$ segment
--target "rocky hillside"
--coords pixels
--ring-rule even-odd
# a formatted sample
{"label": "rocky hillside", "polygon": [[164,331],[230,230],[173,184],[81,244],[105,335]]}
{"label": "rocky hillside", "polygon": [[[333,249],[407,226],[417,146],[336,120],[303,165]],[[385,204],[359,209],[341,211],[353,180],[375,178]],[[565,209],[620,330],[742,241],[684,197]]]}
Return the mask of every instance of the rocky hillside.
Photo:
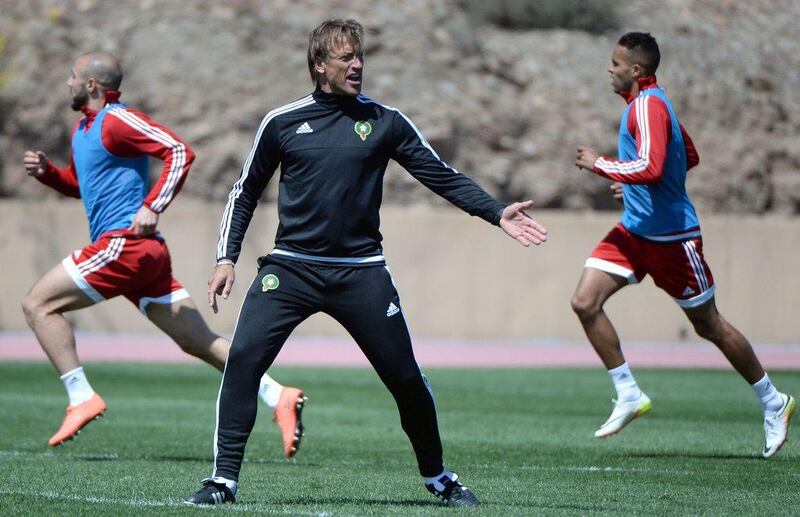
{"label": "rocky hillside", "polygon": [[[122,100],[174,128],[194,146],[199,156],[185,191],[211,199],[223,199],[238,173],[260,119],[268,110],[304,95],[311,90],[305,59],[308,31],[325,17],[356,17],[368,28],[365,94],[405,111],[445,159],[504,200],[532,197],[540,207],[611,208],[605,181],[577,171],[571,164],[575,146],[583,142],[613,154],[622,101],[611,92],[605,70],[615,40],[628,29],[650,31],[659,39],[663,56],[659,77],[701,152],[701,166],[690,174],[690,192],[703,211],[754,213],[800,213],[800,99],[800,42],[795,25],[800,16],[800,2],[789,0],[747,2],[743,0],[632,2],[619,12],[619,29],[598,35],[572,30],[503,30],[489,24],[473,25],[455,0],[424,0],[355,2],[340,0],[213,1],[124,0],[0,1],[0,195],[17,197],[53,195],[23,174],[20,157],[26,148],[42,149],[62,164],[68,157],[68,130],[76,115],[70,111],[66,79],[75,56],[95,48],[118,54],[126,70]],[[397,202],[431,202],[434,197],[396,166],[388,172],[385,199]]]}

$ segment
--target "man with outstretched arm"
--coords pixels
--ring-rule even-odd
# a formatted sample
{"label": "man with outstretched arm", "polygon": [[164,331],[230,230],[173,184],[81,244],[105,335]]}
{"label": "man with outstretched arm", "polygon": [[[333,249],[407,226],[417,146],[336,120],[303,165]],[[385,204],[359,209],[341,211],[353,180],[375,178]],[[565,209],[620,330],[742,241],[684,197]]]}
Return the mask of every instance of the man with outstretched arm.
{"label": "man with outstretched arm", "polygon": [[423,184],[467,212],[496,225],[525,246],[542,243],[547,231],[524,213],[532,201],[503,206],[472,181],[443,162],[406,116],[361,94],[364,62],[363,27],[354,20],[328,20],[310,32],[307,64],[316,89],[307,96],[272,111],[264,117],[238,180],[234,185],[222,217],[216,267],[209,286],[209,303],[215,307],[218,293],[227,298],[234,280],[234,264],[258,200],[277,167],[281,167],[278,209],[280,222],[273,250],[259,260],[259,269],[242,305],[217,404],[218,418],[214,441],[214,470],[198,492],[185,498],[188,504],[207,505],[234,501],[246,443],[254,422],[256,403],[252,393],[260,375],[270,366],[293,329],[310,315],[321,311],[333,317],[350,333],[396,401],[403,429],[411,441],[426,488],[449,506],[476,507],[479,501],[453,471],[445,470],[432,391],[416,362],[399,298],[382,253],[379,217],[384,172],[390,158],[398,162]]}

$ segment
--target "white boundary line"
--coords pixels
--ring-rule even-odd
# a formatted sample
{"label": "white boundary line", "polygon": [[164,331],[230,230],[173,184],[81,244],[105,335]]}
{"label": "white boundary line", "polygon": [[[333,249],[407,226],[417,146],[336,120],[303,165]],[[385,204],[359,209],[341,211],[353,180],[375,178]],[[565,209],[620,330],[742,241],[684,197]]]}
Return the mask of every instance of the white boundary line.
{"label": "white boundary line", "polygon": [[[50,490],[44,491],[33,491],[0,489],[0,496],[22,496],[94,504],[111,504],[136,507],[159,508],[198,508],[185,505],[183,501],[169,498],[163,501],[140,499],[121,499],[91,496],[78,496],[70,494],[65,494]],[[276,510],[273,505],[238,504],[224,505],[225,511],[250,512],[256,512],[260,514],[305,515],[320,517],[327,517],[333,514],[326,511],[318,512],[295,510]]]}
{"label": "white boundary line", "polygon": [[[627,473],[681,475],[695,475],[699,471],[693,470],[665,469],[654,469],[643,467],[630,467],[587,465],[552,466],[532,465],[510,465],[503,463],[487,463],[481,464],[477,463],[472,466],[478,469],[497,470],[495,469],[511,470],[569,472],[580,472],[604,474]],[[94,459],[98,458],[111,459],[118,459],[128,461],[150,461],[149,457],[121,456],[114,454],[93,454],[89,453],[79,454],[65,454],[53,452],[34,452],[7,450],[0,450],[0,457],[45,457],[60,458],[67,457],[77,459]],[[349,460],[337,460],[337,465],[352,466],[367,465],[369,461]],[[715,470],[711,472],[724,476],[735,475],[725,471]],[[402,461],[390,459],[384,462],[391,464],[406,464]],[[260,463],[260,461],[245,458],[243,463]],[[743,460],[751,459],[742,456]]]}

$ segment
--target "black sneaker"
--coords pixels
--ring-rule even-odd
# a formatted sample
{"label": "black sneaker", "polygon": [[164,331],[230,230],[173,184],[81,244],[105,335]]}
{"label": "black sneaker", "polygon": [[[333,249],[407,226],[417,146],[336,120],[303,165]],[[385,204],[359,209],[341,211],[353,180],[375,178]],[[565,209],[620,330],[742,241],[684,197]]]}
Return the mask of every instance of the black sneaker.
{"label": "black sneaker", "polygon": [[210,479],[204,479],[202,482],[203,486],[199,491],[184,498],[184,503],[188,505],[203,506],[213,505],[223,503],[231,503],[235,502],[235,494],[223,483],[219,483],[215,482]]}
{"label": "black sneaker", "polygon": [[458,476],[452,472],[445,472],[436,480],[433,483],[425,484],[426,489],[434,495],[440,498],[446,506],[473,508],[478,506],[479,502],[473,492],[458,481]]}

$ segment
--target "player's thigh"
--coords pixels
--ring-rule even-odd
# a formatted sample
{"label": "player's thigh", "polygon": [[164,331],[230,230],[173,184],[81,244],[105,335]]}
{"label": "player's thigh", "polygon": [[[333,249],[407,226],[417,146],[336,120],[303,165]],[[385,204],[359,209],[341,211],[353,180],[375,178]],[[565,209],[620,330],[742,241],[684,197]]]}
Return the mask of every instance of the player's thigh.
{"label": "player's thigh", "polygon": [[147,304],[145,311],[147,318],[166,334],[178,343],[192,342],[203,343],[209,343],[218,337],[210,328],[191,298],[187,297],[179,300],[165,303],[152,302]]}
{"label": "player's thigh", "polygon": [[609,297],[630,283],[628,279],[622,276],[591,267],[585,267],[578,282],[572,300],[573,307],[579,308],[584,306],[595,307],[602,306]]}
{"label": "player's thigh", "polygon": [[670,295],[683,310],[699,308],[698,315],[706,314],[712,317],[716,312],[712,305],[705,307],[714,296],[715,288],[713,276],[710,268],[704,259],[703,250],[703,244],[701,239],[664,243],[648,243],[646,247],[648,262],[648,270],[656,285]]}
{"label": "player's thigh", "polygon": [[65,312],[92,306],[96,301],[88,295],[84,291],[74,280],[63,264],[59,263],[50,270],[37,281],[26,295],[23,301],[23,306],[27,312],[33,310],[42,310],[48,312]]}
{"label": "player's thigh", "polygon": [[724,323],[715,303],[715,299],[713,296],[700,305],[689,307],[682,307],[682,309],[693,326],[697,330],[702,334],[707,333],[712,333],[721,329]]}
{"label": "player's thigh", "polygon": [[573,297],[573,302],[602,304],[607,298],[626,285],[637,283],[643,279],[646,273],[643,271],[637,239],[621,226],[617,224],[595,248],[586,262]]}
{"label": "player's thigh", "polygon": [[89,245],[69,255],[61,262],[73,280],[87,296],[98,302],[124,294],[148,283],[147,277],[152,268],[142,260],[140,239],[135,239],[109,232],[105,234]]}

